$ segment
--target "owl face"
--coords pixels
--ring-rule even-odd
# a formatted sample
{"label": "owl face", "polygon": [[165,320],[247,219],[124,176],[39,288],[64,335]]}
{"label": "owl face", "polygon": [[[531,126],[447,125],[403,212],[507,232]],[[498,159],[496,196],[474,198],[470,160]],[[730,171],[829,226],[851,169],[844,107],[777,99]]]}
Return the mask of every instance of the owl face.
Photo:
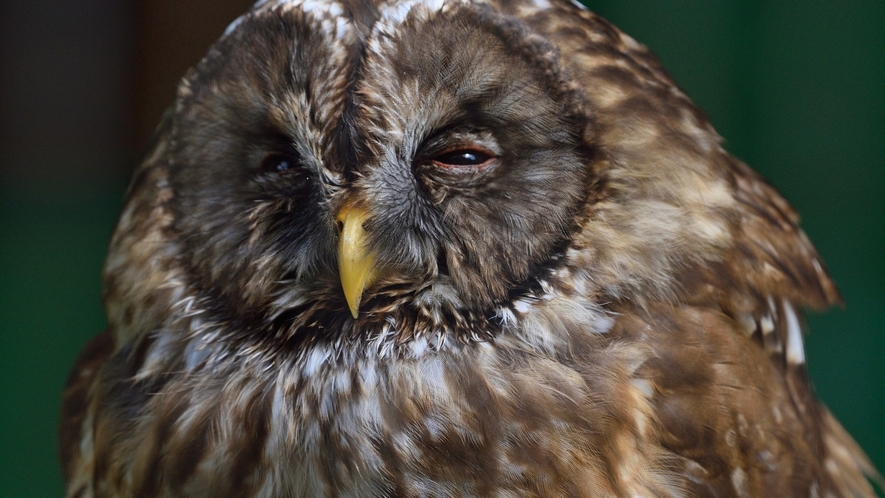
{"label": "owl face", "polygon": [[395,25],[381,12],[361,58],[356,25],[337,25],[334,31],[323,29],[322,15],[282,6],[244,18],[183,83],[173,117],[174,160],[169,166],[177,233],[192,279],[215,302],[222,319],[255,318],[273,328],[297,315],[303,324],[315,309],[338,327],[396,316],[398,310],[419,318],[418,329],[462,323],[467,331],[473,313],[486,323],[485,312],[524,284],[561,252],[589,193],[593,146],[584,140],[590,125],[584,103],[558,65],[555,48],[543,39],[529,36],[524,26],[486,8],[453,3],[444,13],[417,7]]}

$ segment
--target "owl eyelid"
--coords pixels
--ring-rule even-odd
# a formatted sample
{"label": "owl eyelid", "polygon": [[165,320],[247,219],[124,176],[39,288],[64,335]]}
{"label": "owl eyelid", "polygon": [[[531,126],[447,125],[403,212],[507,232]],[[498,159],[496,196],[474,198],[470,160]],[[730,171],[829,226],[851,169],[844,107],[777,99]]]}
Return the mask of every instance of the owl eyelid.
{"label": "owl eyelid", "polygon": [[435,154],[430,158],[430,162],[435,166],[443,169],[456,171],[461,170],[468,170],[473,171],[485,169],[495,162],[498,157],[495,153],[483,147],[479,147],[474,145],[463,145],[465,146],[450,147]]}

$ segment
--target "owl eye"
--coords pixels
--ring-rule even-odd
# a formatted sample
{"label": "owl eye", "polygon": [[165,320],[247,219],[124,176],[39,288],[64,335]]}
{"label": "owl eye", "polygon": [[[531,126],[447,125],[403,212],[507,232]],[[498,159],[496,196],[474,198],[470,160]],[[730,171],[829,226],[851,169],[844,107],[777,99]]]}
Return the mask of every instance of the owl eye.
{"label": "owl eye", "polygon": [[433,165],[443,168],[451,168],[455,169],[462,168],[483,168],[491,164],[497,158],[492,154],[482,150],[464,148],[445,152],[437,155],[432,158]]}
{"label": "owl eye", "polygon": [[300,165],[300,158],[293,154],[286,154],[274,152],[266,155],[262,160],[260,164],[261,171],[271,173],[283,173],[294,169]]}

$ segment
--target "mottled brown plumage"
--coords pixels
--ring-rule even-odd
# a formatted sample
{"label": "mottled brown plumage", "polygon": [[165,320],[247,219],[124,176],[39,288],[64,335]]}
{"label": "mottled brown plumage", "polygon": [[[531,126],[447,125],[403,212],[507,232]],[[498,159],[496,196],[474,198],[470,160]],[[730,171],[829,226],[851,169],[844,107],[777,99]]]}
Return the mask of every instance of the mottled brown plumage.
{"label": "mottled brown plumage", "polygon": [[753,171],[724,152],[716,132],[645,47],[578,5],[548,0],[270,1],[239,18],[184,80],[147,156],[136,172],[107,257],[104,278],[108,326],[82,353],[65,391],[60,450],[70,497],[187,496],[483,497],[684,496],[875,496],[866,476],[879,477],[863,453],[814,395],[806,376],[801,310],[837,304],[841,298],[789,205]]}

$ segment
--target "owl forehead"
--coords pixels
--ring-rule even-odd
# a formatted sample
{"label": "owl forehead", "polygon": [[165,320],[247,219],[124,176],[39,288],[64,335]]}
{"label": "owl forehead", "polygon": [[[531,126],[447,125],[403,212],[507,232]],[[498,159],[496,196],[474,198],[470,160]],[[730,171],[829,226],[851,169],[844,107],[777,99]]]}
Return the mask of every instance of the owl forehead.
{"label": "owl forehead", "polygon": [[484,0],[319,0],[259,0],[250,11],[233,21],[225,31],[224,36],[228,35],[240,26],[248,16],[274,10],[289,11],[295,10],[311,15],[316,21],[320,30],[339,39],[347,39],[356,27],[365,36],[369,30],[382,31],[393,31],[412,11],[419,11],[425,15],[445,11],[454,5],[470,3],[483,3]]}
{"label": "owl forehead", "polygon": [[[290,55],[249,74],[291,74],[295,81],[274,87],[282,93],[271,95],[268,116],[275,126],[292,134],[303,153],[307,152],[334,171],[355,159],[350,153],[353,138],[361,137],[378,144],[407,146],[400,152],[407,155],[433,127],[447,125],[452,118],[465,115],[461,105],[471,100],[493,103],[506,87],[520,100],[533,99],[530,90],[557,86],[522,81],[520,57],[509,57],[524,50],[501,36],[502,25],[509,31],[519,26],[486,5],[484,0],[409,0],[386,2],[351,0],[264,0],[232,24],[223,38],[235,43],[225,45],[247,54],[266,42],[286,48]],[[365,119],[343,120],[350,97],[358,103],[353,109]],[[533,57],[549,49],[538,50],[537,43],[529,50]],[[525,33],[513,33],[512,40],[524,38]],[[511,110],[497,109],[509,115]]]}
{"label": "owl forehead", "polygon": [[[236,37],[235,50],[253,51],[252,46],[262,38],[280,36],[277,29],[268,30],[265,21],[277,22],[281,19],[294,27],[287,34],[293,38],[288,40],[291,68],[276,67],[277,71],[291,71],[298,81],[291,88],[296,94],[310,87],[312,91],[298,107],[306,107],[308,100],[329,119],[320,121],[329,126],[341,110],[347,93],[355,84],[358,77],[356,73],[358,54],[389,54],[395,45],[397,36],[407,18],[420,22],[432,18],[434,14],[448,12],[453,6],[467,4],[468,0],[411,0],[388,2],[349,0],[260,0],[251,10],[230,24],[219,43]],[[322,38],[321,44],[310,43],[309,38]],[[242,36],[245,31],[250,37]],[[323,103],[317,100],[322,96]]]}

